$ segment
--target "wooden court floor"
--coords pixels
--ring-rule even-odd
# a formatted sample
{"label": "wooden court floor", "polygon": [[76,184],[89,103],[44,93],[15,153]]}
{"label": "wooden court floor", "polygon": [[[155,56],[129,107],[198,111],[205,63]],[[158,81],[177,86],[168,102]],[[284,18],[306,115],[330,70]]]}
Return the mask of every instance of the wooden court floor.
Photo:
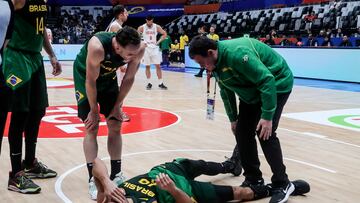
{"label": "wooden court floor", "polygon": [[[133,88],[127,98],[125,104],[127,106],[152,108],[171,112],[179,116],[180,120],[176,123],[166,128],[139,133],[134,133],[123,136],[123,170],[127,178],[146,172],[154,165],[180,157],[218,161],[223,161],[225,156],[230,156],[235,143],[225,111],[219,95],[217,95],[215,121],[209,121],[205,119],[206,85],[206,79],[195,78],[192,74],[171,72],[163,72],[165,84],[170,88],[166,91],[155,88],[150,91],[145,90],[145,78],[144,69],[140,69]],[[303,179],[311,183],[311,192],[305,196],[290,197],[289,203],[333,203],[337,202],[346,203],[355,203],[360,202],[360,130],[327,125],[287,117],[283,116],[278,130],[288,174],[291,179]],[[37,195],[24,195],[7,191],[8,172],[10,168],[8,139],[4,137],[0,161],[0,203],[41,202],[92,202],[87,196],[87,170],[83,165],[85,161],[82,148],[82,138],[68,138],[60,139],[44,138],[38,140],[37,157],[48,166],[58,172],[59,176],[54,179],[34,181],[42,187],[42,192]],[[342,109],[360,109],[360,93],[307,87],[303,86],[295,86],[289,101],[284,110],[284,114],[307,112],[325,112]],[[74,88],[48,88],[50,106],[60,106],[75,105]],[[211,181],[218,184],[240,185],[244,178],[230,175],[220,175],[213,177],[200,176],[199,180],[206,181]],[[106,144],[106,137],[98,137],[99,151],[98,156],[104,159],[109,166]],[[261,166],[265,180],[270,181],[271,171],[263,156],[260,154]],[[71,62],[62,62],[64,71],[60,78],[68,79],[72,77]],[[48,77],[51,78],[50,69],[47,64]],[[359,110],[353,110],[356,115],[360,116]],[[268,202],[269,198],[257,202]]]}

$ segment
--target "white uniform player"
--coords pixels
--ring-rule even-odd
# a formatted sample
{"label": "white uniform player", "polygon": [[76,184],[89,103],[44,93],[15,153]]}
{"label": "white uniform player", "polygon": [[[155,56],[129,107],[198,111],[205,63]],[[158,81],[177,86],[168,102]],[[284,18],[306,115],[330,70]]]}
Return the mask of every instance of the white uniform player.
{"label": "white uniform player", "polygon": [[[158,77],[159,83],[158,87],[162,89],[167,89],[167,87],[163,84],[162,75],[162,71],[160,65],[160,64],[162,60],[162,55],[159,46],[160,42],[164,40],[165,39],[167,35],[165,31],[158,25],[154,23],[153,22],[153,17],[149,15],[146,19],[146,23],[138,28],[138,30],[142,35],[144,41],[147,45],[142,62],[146,67],[146,71],[147,83],[146,89],[151,90],[152,86],[150,78],[151,78],[150,65],[154,64],[156,68],[156,72]],[[159,41],[157,38],[158,33],[162,35]]]}

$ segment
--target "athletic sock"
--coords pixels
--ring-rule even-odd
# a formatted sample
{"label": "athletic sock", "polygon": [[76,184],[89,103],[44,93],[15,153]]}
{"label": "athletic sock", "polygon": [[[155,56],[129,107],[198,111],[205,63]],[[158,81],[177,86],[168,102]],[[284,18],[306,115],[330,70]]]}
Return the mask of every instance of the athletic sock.
{"label": "athletic sock", "polygon": [[87,167],[89,176],[89,181],[90,183],[90,179],[93,177],[92,172],[93,167],[93,163],[87,163]]}
{"label": "athletic sock", "polygon": [[163,79],[158,79],[159,85],[163,84]]}
{"label": "athletic sock", "polygon": [[111,170],[110,179],[113,180],[117,174],[121,171],[121,160],[111,160]]}
{"label": "athletic sock", "polygon": [[151,85],[151,79],[149,78],[147,78],[147,83],[149,84],[150,83]]}
{"label": "athletic sock", "polygon": [[25,159],[24,161],[27,166],[32,166],[35,159],[37,141],[41,120],[45,113],[45,110],[41,111],[35,112],[30,112],[29,117],[27,124],[25,128]]}

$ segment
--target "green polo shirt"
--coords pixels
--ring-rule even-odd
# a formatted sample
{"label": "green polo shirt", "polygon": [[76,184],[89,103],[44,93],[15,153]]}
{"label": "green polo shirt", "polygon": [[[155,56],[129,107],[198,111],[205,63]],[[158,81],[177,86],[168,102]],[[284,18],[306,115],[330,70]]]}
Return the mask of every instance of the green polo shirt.
{"label": "green polo shirt", "polygon": [[262,105],[261,109],[262,111],[261,118],[268,120],[272,120],[277,104],[277,94],[291,92],[293,85],[293,75],[284,58],[271,48],[260,41],[250,38],[237,38],[239,39],[227,40],[218,42],[218,59],[214,73],[220,87],[221,96],[223,100],[228,117],[231,122],[236,121],[237,117],[237,106],[235,94],[244,102],[248,104],[255,104],[261,101]]}

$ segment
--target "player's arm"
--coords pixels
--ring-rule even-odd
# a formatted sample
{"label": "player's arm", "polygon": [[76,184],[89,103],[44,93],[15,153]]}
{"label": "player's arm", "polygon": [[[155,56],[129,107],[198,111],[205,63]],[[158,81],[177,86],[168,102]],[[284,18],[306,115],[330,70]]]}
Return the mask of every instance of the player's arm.
{"label": "player's arm", "polygon": [[87,118],[84,123],[87,129],[92,130],[97,128],[100,120],[97,103],[97,92],[96,81],[99,76],[100,72],[100,64],[103,59],[105,54],[103,47],[101,43],[97,37],[92,37],[88,44],[88,52],[86,62],[86,79],[85,84],[87,97],[90,107],[90,111],[88,114]]}
{"label": "player's arm", "polygon": [[94,177],[96,186],[98,190],[97,202],[100,203],[104,202],[105,199],[106,201],[112,200],[118,202],[126,202],[125,193],[125,191],[117,187],[110,179],[108,174],[107,169],[103,161],[98,158],[96,158],[93,163],[93,168],[92,172]]}
{"label": "player's arm", "polygon": [[144,30],[143,26],[139,26],[137,30],[140,34],[142,34]]}
{"label": "player's arm", "polygon": [[46,27],[44,27],[43,35],[44,39],[44,42],[43,46],[46,52],[49,56],[50,61],[53,67],[53,72],[51,73],[55,76],[60,75],[62,71],[61,64],[59,63],[53,50],[46,31]]}
{"label": "player's arm", "polygon": [[157,176],[156,181],[157,187],[170,193],[171,195],[174,199],[176,203],[193,203],[192,199],[184,192],[178,188],[176,186],[172,179],[166,174],[161,173]]}
{"label": "player's arm", "polygon": [[121,107],[126,96],[130,90],[134,82],[135,78],[135,76],[140,66],[140,62],[144,54],[145,48],[145,43],[142,43],[141,46],[142,47],[137,57],[130,61],[128,64],[126,72],[120,87],[121,90],[118,95],[117,102],[116,101],[115,107],[120,105]]}
{"label": "player's arm", "polygon": [[119,25],[112,25],[110,28],[110,32],[119,32],[117,31],[121,29]]}
{"label": "player's arm", "polygon": [[162,29],[162,27],[158,25],[157,26],[157,32],[161,34],[162,35],[160,39],[158,40],[156,44],[159,45],[162,41],[166,39],[167,35],[166,31]]}

